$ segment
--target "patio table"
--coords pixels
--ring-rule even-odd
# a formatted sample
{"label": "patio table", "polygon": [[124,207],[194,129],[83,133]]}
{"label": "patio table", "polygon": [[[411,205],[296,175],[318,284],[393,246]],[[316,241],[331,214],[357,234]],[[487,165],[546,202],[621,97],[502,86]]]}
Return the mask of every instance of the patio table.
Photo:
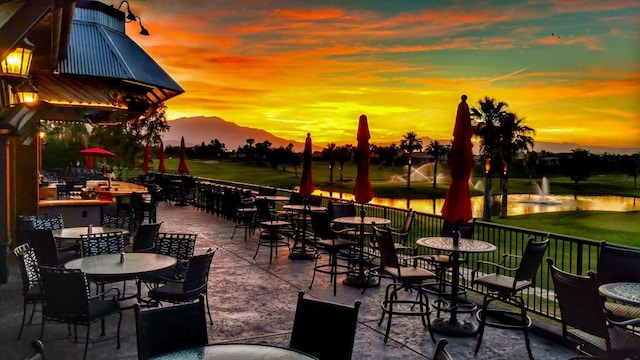
{"label": "patio table", "polygon": [[348,217],[339,217],[332,220],[333,222],[346,225],[358,226],[359,230],[358,245],[358,258],[357,267],[354,274],[348,276],[343,282],[344,285],[360,288],[377,286],[379,283],[378,279],[366,276],[364,266],[364,248],[365,226],[370,226],[375,223],[378,226],[391,224],[391,220],[384,218],[363,216],[350,216]]}
{"label": "patio table", "polygon": [[261,344],[212,344],[204,346],[185,349],[153,357],[152,360],[205,360],[214,359],[237,360],[301,360],[317,360],[317,358],[299,351],[293,349]]}
{"label": "patio table", "polygon": [[[293,260],[311,260],[315,258],[315,252],[308,252],[306,246],[307,217],[307,215],[313,212],[323,212],[327,211],[327,207],[296,204],[283,205],[283,209],[287,211],[294,211],[302,214],[302,220],[299,233],[301,245],[300,248],[296,248],[294,243],[294,247],[290,253],[289,258]],[[295,237],[298,234],[294,234]]]}
{"label": "patio table", "polygon": [[496,246],[488,242],[477,240],[460,238],[458,245],[454,244],[453,237],[425,237],[416,240],[416,245],[433,249],[447,251],[449,252],[452,260],[452,287],[450,305],[444,310],[450,313],[449,319],[442,317],[433,320],[430,325],[431,329],[436,332],[446,335],[455,336],[473,336],[477,331],[478,327],[476,324],[466,320],[460,320],[456,317],[460,307],[458,303],[458,293],[460,272],[458,259],[460,253],[476,253],[491,252],[496,250]]}
{"label": "patio table", "polygon": [[640,283],[630,282],[618,282],[614,283],[609,283],[601,285],[598,290],[600,294],[614,300],[622,302],[627,304],[636,306],[640,306]]}

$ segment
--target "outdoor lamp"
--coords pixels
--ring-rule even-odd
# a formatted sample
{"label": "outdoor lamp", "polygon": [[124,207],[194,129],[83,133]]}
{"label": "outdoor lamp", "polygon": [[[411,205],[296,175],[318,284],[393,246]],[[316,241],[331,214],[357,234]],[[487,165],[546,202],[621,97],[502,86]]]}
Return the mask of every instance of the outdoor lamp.
{"label": "outdoor lamp", "polygon": [[487,175],[490,171],[491,165],[491,158],[487,157],[486,159],[485,157],[485,164],[484,166],[485,172]]}
{"label": "outdoor lamp", "polygon": [[135,21],[137,16],[132,13],[129,2],[127,0],[123,0],[120,4],[117,9],[120,10],[121,6],[126,3],[127,12],[126,19],[129,21],[127,22]]}
{"label": "outdoor lamp", "polygon": [[26,38],[23,38],[22,43],[15,48],[5,59],[3,59],[0,65],[0,75],[5,76],[26,77],[29,73],[35,45]]}
{"label": "outdoor lamp", "polygon": [[140,17],[138,16],[136,16],[137,19],[139,23],[141,31],[138,33],[144,36],[148,36],[150,35],[148,31],[143,25]]}
{"label": "outdoor lamp", "polygon": [[505,161],[503,161],[503,175],[506,175],[507,173],[508,167],[508,163]]}
{"label": "outdoor lamp", "polygon": [[38,94],[39,90],[33,84],[30,79],[28,79],[16,86],[11,86],[11,92],[13,96],[10,97],[10,105],[14,105],[22,103],[33,103],[37,102],[38,98]]}

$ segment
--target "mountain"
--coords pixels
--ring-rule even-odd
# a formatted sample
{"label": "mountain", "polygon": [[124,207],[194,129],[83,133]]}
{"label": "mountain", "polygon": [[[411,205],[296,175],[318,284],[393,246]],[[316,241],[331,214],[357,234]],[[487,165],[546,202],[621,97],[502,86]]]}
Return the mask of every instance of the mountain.
{"label": "mountain", "polygon": [[[268,140],[272,143],[272,148],[285,147],[291,142],[294,146],[294,151],[302,152],[304,147],[303,142],[284,139],[276,136],[264,130],[260,129],[240,126],[232,122],[226,121],[216,116],[208,117],[202,116],[198,117],[188,117],[180,118],[170,121],[171,129],[163,135],[164,145],[178,146],[183,135],[187,146],[199,145],[204,141],[206,145],[212,140],[216,139],[225,144],[226,149],[233,150],[246,145],[246,140],[252,138],[258,143]],[[623,154],[628,155],[640,151],[638,148],[607,147],[582,145],[574,143],[556,143],[535,141],[534,150],[538,152],[543,150],[552,153],[568,153],[577,148],[583,148],[594,154]],[[429,145],[432,139],[428,137],[422,137],[422,142],[425,147]],[[439,140],[441,145],[450,145],[451,139]],[[321,151],[323,147],[314,145],[314,151]],[[474,143],[474,152],[478,152],[478,145]],[[388,146],[391,144],[375,143],[380,146]],[[399,146],[399,139],[395,144]]]}
{"label": "mountain", "polygon": [[[304,148],[304,142],[289,140],[278,137],[264,130],[260,129],[240,126],[232,122],[226,121],[218,117],[201,117],[184,117],[169,121],[170,130],[163,135],[163,141],[165,145],[178,146],[180,142],[181,137],[184,136],[186,146],[200,145],[203,142],[208,145],[211,140],[217,139],[222,143],[224,143],[227,150],[234,150],[247,144],[246,140],[250,138],[254,139],[256,144],[267,140],[272,143],[271,148],[285,147],[291,143],[294,147],[294,151],[302,152]],[[314,146],[315,150],[321,150],[321,147]]]}

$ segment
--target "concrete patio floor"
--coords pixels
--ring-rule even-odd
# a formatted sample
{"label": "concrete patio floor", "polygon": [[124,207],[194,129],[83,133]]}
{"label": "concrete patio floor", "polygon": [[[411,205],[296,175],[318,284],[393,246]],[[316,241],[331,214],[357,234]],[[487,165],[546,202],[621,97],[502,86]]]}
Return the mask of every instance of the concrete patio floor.
{"label": "concrete patio floor", "polygon": [[[418,317],[394,317],[389,342],[383,343],[385,324],[379,327],[377,323],[381,312],[379,304],[384,295],[384,287],[368,289],[364,295],[357,289],[338,284],[338,295],[334,297],[327,275],[317,274],[313,288],[309,290],[313,261],[289,260],[287,249],[280,249],[278,257],[270,265],[268,248],[262,248],[254,261],[258,234],[244,242],[241,233],[230,239],[233,228],[233,222],[189,207],[170,206],[163,203],[158,207],[158,221],[162,222],[161,232],[185,232],[198,234],[195,253],[203,253],[209,248],[218,248],[213,260],[209,278],[208,295],[214,323],[208,330],[209,343],[235,342],[263,343],[287,347],[294,316],[297,296],[300,289],[315,298],[352,305],[356,299],[362,301],[352,359],[431,359],[434,349],[428,330],[424,329]],[[16,340],[22,313],[22,300],[19,270],[11,253],[8,283],[0,285],[0,359],[21,359],[32,353],[29,343],[40,336],[40,314],[36,313],[33,325],[26,326],[20,341]],[[477,337],[461,338],[450,338],[447,348],[455,359],[526,359],[527,355],[522,332],[487,328],[480,353],[474,357],[473,352]],[[88,359],[137,359],[135,324],[133,310],[125,310],[123,314],[120,349],[116,349],[115,333],[117,316],[107,321],[107,334],[103,339],[99,335],[99,326],[94,326],[91,338],[97,341],[89,345]],[[67,337],[67,326],[47,323],[45,327],[44,343],[49,359],[82,359],[83,342],[75,343]],[[575,355],[574,351],[535,335],[531,335],[532,350],[536,359],[563,360]],[[443,337],[436,333],[436,339]]]}

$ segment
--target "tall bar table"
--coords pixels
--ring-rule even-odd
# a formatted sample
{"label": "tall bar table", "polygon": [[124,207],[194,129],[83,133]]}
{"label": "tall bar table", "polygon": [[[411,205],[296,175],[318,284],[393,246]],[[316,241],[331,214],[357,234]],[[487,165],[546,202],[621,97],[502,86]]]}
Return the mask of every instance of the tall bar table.
{"label": "tall bar table", "polygon": [[332,220],[335,223],[353,226],[357,226],[359,230],[358,245],[358,260],[354,274],[348,276],[343,282],[344,285],[360,288],[370,287],[374,287],[379,285],[378,279],[370,278],[365,275],[364,262],[364,248],[365,226],[370,226],[375,223],[378,226],[391,224],[391,220],[384,218],[363,216],[352,216],[348,217],[339,217]]}
{"label": "tall bar table", "polygon": [[478,328],[477,324],[466,320],[458,320],[457,315],[460,306],[458,303],[458,293],[460,273],[459,264],[459,253],[482,253],[495,251],[496,247],[492,244],[484,241],[460,238],[458,245],[454,244],[454,237],[425,237],[416,240],[416,245],[423,247],[450,252],[452,260],[452,294],[449,307],[443,310],[450,313],[449,318],[442,317],[433,320],[430,325],[431,329],[436,332],[446,335],[459,337],[472,336],[477,332]]}

